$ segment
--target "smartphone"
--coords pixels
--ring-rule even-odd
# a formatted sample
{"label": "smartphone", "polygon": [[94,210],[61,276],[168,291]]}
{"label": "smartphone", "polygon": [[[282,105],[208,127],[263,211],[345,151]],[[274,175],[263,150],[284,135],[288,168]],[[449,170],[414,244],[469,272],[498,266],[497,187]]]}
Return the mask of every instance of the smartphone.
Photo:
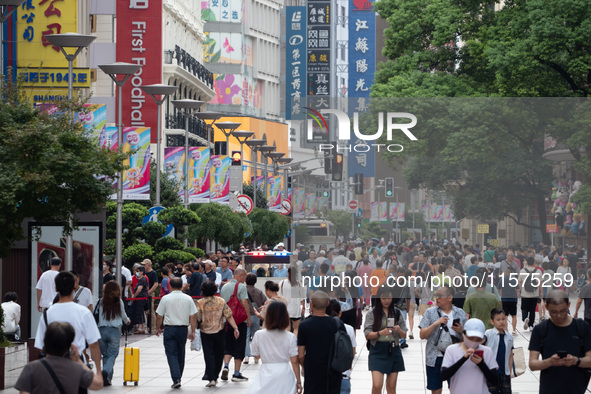
{"label": "smartphone", "polygon": [[557,351],[557,355],[561,358],[566,358],[567,354],[568,354],[566,350],[565,352],[564,350],[562,351]]}
{"label": "smartphone", "polygon": [[451,325],[455,326],[460,324],[460,319],[458,318],[453,320],[453,324]]}
{"label": "smartphone", "polygon": [[388,318],[387,321],[387,327],[389,328],[393,328],[395,324],[395,319],[393,318]]}
{"label": "smartphone", "polygon": [[483,350],[481,349],[477,350],[474,351],[474,355],[475,355],[482,358],[483,356]]}

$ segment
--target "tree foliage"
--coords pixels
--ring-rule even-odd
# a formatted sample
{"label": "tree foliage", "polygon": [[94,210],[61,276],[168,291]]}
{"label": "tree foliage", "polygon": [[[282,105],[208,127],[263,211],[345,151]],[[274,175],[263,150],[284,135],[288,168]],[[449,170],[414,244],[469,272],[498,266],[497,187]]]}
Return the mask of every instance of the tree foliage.
{"label": "tree foliage", "polygon": [[209,203],[205,204],[195,204],[190,207],[197,213],[202,220],[198,223],[193,225],[189,228],[189,241],[199,241],[212,240],[224,246],[236,246],[243,242],[245,234],[251,232],[251,227],[246,215],[234,212],[229,206],[216,203]]}
{"label": "tree foliage", "polygon": [[295,239],[296,243],[300,243],[305,245],[309,245],[311,241],[310,229],[308,225],[303,224],[299,224],[294,227],[295,235]]}
{"label": "tree foliage", "polygon": [[155,253],[159,253],[163,251],[170,250],[184,250],[185,248],[183,242],[177,239],[170,237],[164,237],[157,240],[154,246]]}
{"label": "tree foliage", "polygon": [[[591,80],[589,51],[586,44],[591,33],[591,8],[585,0],[568,0],[564,2],[549,2],[542,0],[515,0],[504,2],[503,6],[493,2],[458,2],[454,0],[382,0],[376,3],[378,13],[389,21],[390,27],[385,30],[386,46],[383,53],[392,60],[380,66],[371,96],[381,97],[587,97]],[[417,133],[418,141],[405,145],[405,153],[389,159],[409,160],[405,173],[411,187],[421,186],[436,190],[444,189],[452,198],[455,217],[501,218],[509,216],[521,225],[525,207],[532,204],[544,213],[544,199],[550,194],[552,177],[550,163],[543,160],[545,134],[552,135],[569,147],[577,159],[575,168],[583,174],[591,175],[591,164],[585,152],[591,152],[591,134],[586,127],[575,131],[548,126],[548,116],[527,106],[525,101],[514,101],[516,109],[506,105],[495,112],[486,104],[499,101],[479,101],[440,109],[465,123],[430,125]],[[540,215],[540,228],[545,236],[545,215]],[[521,119],[518,125],[510,125],[520,111]],[[500,114],[509,113],[509,120],[502,120]],[[425,111],[429,108],[424,104],[418,111]]]}
{"label": "tree foliage", "polygon": [[125,263],[128,267],[136,263],[141,262],[145,259],[151,259],[154,253],[153,249],[150,245],[142,243],[139,243],[129,246],[124,250],[122,255]]}
{"label": "tree foliage", "polygon": [[68,101],[59,104],[60,110],[51,114],[40,112],[7,78],[2,81],[0,108],[0,224],[0,256],[5,256],[15,241],[24,238],[22,223],[28,217],[40,222],[65,222],[65,233],[72,232],[67,220],[71,218],[77,225],[76,212],[98,212],[113,192],[112,185],[96,175],[114,177],[124,156],[115,151],[104,150],[90,139],[90,132],[83,129],[81,124],[72,121],[69,111],[83,111],[81,105]]}
{"label": "tree foliage", "polygon": [[352,227],[352,213],[348,211],[344,210],[332,210],[327,213],[327,218],[333,225],[332,227],[335,231],[335,236],[339,236],[341,235],[347,238],[351,231]]}
{"label": "tree foliage", "polygon": [[259,208],[255,208],[249,217],[252,223],[253,231],[248,240],[253,240],[260,244],[265,244],[271,247],[282,241],[289,232],[290,224],[288,218],[281,214],[264,209]]}
{"label": "tree foliage", "polygon": [[387,230],[381,228],[379,222],[370,222],[368,223],[362,223],[361,230],[360,234],[362,239],[378,238],[379,239],[383,237],[386,238],[388,234]]}
{"label": "tree foliage", "polygon": [[160,212],[158,216],[158,220],[165,224],[173,224],[176,230],[178,239],[186,239],[186,227],[199,223],[201,219],[195,212],[190,209],[186,209],[182,206],[178,205],[166,209]]}
{"label": "tree foliage", "polygon": [[[268,208],[267,207],[267,201],[266,197],[262,188],[257,188],[257,196],[256,207],[264,209]],[[248,196],[254,201],[254,187],[252,183],[248,184],[245,183],[243,186],[243,193]]]}
{"label": "tree foliage", "polygon": [[175,264],[179,262],[184,264],[195,260],[196,256],[188,252],[179,250],[165,250],[156,254],[153,259],[153,263],[157,264],[159,266],[165,265],[167,263],[171,262]]}

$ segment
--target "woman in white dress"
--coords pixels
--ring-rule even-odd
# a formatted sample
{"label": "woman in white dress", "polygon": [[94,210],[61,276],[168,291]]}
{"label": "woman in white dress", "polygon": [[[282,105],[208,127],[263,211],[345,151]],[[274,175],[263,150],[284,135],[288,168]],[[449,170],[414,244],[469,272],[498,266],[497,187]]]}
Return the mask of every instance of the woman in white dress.
{"label": "woman in white dress", "polygon": [[275,301],[268,304],[266,310],[265,328],[256,332],[251,343],[251,353],[261,358],[262,364],[258,373],[248,388],[247,394],[298,394],[302,392],[299,364],[297,358],[298,353],[296,336],[287,330],[290,326],[289,316],[285,302]]}

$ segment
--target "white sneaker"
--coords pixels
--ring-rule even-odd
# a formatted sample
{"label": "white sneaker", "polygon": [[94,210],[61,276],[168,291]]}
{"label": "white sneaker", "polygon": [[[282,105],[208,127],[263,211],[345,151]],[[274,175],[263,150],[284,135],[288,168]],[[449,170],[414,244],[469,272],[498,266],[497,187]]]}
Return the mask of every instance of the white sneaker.
{"label": "white sneaker", "polygon": [[205,387],[215,387],[216,385],[216,381],[212,380],[210,381],[209,381],[208,385],[207,383]]}
{"label": "white sneaker", "polygon": [[254,359],[254,363],[257,364],[259,364],[259,358],[255,357]]}
{"label": "white sneaker", "polygon": [[245,357],[243,361],[243,364],[249,364],[249,357]]}
{"label": "white sneaker", "polygon": [[526,332],[529,326],[529,318],[526,318],[524,322],[523,328]]}

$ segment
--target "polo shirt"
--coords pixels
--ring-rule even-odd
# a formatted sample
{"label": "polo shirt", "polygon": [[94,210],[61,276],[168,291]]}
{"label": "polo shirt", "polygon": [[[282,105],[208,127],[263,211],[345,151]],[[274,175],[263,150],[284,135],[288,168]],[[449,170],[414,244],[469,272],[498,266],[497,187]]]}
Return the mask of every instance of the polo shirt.
{"label": "polo shirt", "polygon": [[190,323],[190,317],[198,312],[197,311],[195,304],[191,297],[183,293],[179,290],[175,290],[162,298],[156,311],[157,314],[164,317],[164,326],[188,326]]}
{"label": "polo shirt", "polygon": [[230,268],[226,268],[226,270],[223,270],[222,267],[218,267],[216,272],[220,274],[222,279],[222,281],[227,281],[232,280],[233,276],[233,274]]}
{"label": "polo shirt", "polygon": [[[220,296],[227,302],[228,302],[234,291],[237,281],[236,279],[232,279],[227,285],[223,286],[220,292]],[[238,300],[248,299],[248,294],[247,289],[245,284],[241,283],[238,286],[237,296]]]}

